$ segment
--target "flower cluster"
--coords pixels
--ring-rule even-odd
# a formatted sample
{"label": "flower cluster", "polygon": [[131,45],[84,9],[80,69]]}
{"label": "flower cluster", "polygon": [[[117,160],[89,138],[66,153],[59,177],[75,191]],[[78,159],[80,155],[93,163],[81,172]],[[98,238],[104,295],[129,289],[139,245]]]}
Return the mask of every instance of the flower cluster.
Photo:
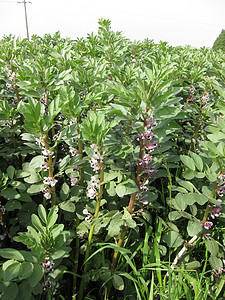
{"label": "flower cluster", "polygon": [[202,225],[205,229],[209,230],[213,225],[213,223],[209,221],[203,221],[205,222],[201,222],[201,227]]}
{"label": "flower cluster", "polygon": [[43,183],[52,187],[56,186],[54,185],[59,181],[57,180],[52,177],[44,177]]}
{"label": "flower cluster", "polygon": [[48,274],[53,271],[54,262],[52,260],[50,261],[48,257],[46,257],[44,262],[42,262],[42,266],[44,269],[44,273],[47,274]]}
{"label": "flower cluster", "polygon": [[51,276],[50,275],[50,274],[53,270],[54,262],[47,257],[46,257],[44,262],[42,262],[42,266],[44,269],[45,277],[45,279],[42,283],[43,289],[45,292],[47,289],[51,291],[53,295],[56,293],[57,289],[59,286],[59,284],[55,284],[57,283],[53,281]]}
{"label": "flower cluster", "polygon": [[72,175],[71,176],[70,178],[71,182],[71,186],[72,186],[76,185],[79,181],[80,180],[76,177]]}
{"label": "flower cluster", "polygon": [[217,178],[221,181],[222,181],[221,184],[218,184],[217,189],[217,191],[220,197],[223,197],[225,193],[225,175],[221,173]]}
{"label": "flower cluster", "polygon": [[94,153],[92,157],[91,156],[91,160],[89,160],[91,166],[95,172],[95,174],[96,172],[97,174],[100,169],[102,161],[103,163],[103,158],[98,148],[95,144],[92,144],[91,147],[94,151]]}
{"label": "flower cluster", "polygon": [[47,106],[47,102],[49,93],[47,92],[45,92],[42,96],[42,99],[41,97],[40,101],[44,106]]}
{"label": "flower cluster", "polygon": [[2,220],[2,215],[5,214],[5,208],[3,204],[2,206],[0,201],[0,225],[3,226],[4,224]]}
{"label": "flower cluster", "polygon": [[78,152],[78,150],[77,149],[70,146],[69,149],[70,154],[71,152],[71,156],[75,156]]}
{"label": "flower cluster", "polygon": [[[48,150],[44,140],[41,138],[36,138],[36,144],[42,147],[42,154],[45,161],[41,163],[40,168],[44,170],[44,171],[48,171],[50,167],[49,159],[54,157],[54,151]],[[45,176],[43,182],[46,186],[42,191],[46,199],[51,199],[51,195],[52,189],[58,181],[54,177],[50,176]]]}
{"label": "flower cluster", "polygon": [[86,208],[85,210],[84,208],[83,213],[85,216],[86,214],[85,221],[90,222],[91,222],[93,217],[91,213],[90,214]]}
{"label": "flower cluster", "polygon": [[45,198],[47,199],[51,199],[51,190],[48,188],[44,188],[42,191],[44,195]]}
{"label": "flower cluster", "polygon": [[[17,76],[15,72],[14,72],[10,69],[7,67],[6,66],[5,70],[7,74],[10,81],[13,82],[13,81],[15,82]],[[16,91],[15,90],[15,89],[14,85],[8,82],[6,84],[7,89],[12,92]]]}
{"label": "flower cluster", "polygon": [[99,180],[94,177],[96,176],[92,176],[91,179],[91,183],[88,189],[88,191],[87,195],[90,199],[94,199],[98,194],[98,189],[100,181]]}
{"label": "flower cluster", "polygon": [[206,91],[202,97],[201,101],[203,102],[201,103],[205,105],[200,109],[205,110],[206,109],[208,105],[207,106],[207,101],[209,97],[209,95]]}
{"label": "flower cluster", "polygon": [[[154,137],[154,133],[152,131],[156,125],[156,121],[154,121],[152,115],[150,115],[149,119],[146,126],[145,127],[145,132],[139,133],[138,136],[138,140],[143,140],[143,146],[145,149],[147,153],[136,163],[141,166],[142,166],[142,173],[144,173],[148,174],[151,178],[155,178],[156,170],[150,165],[152,162],[152,155],[150,154],[153,150],[159,146],[157,141],[152,141]],[[140,188],[146,190],[147,190],[146,183],[147,185],[146,181]]]}
{"label": "flower cluster", "polygon": [[[213,205],[209,204],[209,208],[210,214],[212,219],[216,219],[215,218],[220,216],[222,208],[222,206],[220,205]],[[222,200],[218,200],[219,203],[222,203]]]}
{"label": "flower cluster", "polygon": [[191,85],[189,92],[189,96],[188,97],[190,101],[194,101],[195,88],[192,86]]}

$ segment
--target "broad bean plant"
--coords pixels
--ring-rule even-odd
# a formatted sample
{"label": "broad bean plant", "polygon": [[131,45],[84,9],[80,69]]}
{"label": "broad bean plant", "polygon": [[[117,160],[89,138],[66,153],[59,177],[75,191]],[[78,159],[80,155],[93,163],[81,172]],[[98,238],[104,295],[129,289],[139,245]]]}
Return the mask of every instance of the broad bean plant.
{"label": "broad bean plant", "polygon": [[164,42],[157,44],[151,40],[131,41],[123,36],[121,32],[112,32],[110,20],[99,19],[99,33],[75,40],[61,38],[59,32],[41,37],[33,35],[30,41],[12,36],[6,36],[0,40],[0,229],[0,296],[2,300],[61,299],[197,299],[225,299],[224,211],[225,171],[225,59],[223,54],[207,48],[173,47]]}

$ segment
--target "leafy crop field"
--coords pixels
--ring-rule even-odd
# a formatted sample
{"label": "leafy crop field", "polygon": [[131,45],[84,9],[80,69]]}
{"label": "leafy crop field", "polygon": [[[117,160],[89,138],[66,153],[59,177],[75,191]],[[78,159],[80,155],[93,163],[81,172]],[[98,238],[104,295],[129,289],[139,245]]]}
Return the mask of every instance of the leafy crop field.
{"label": "leafy crop field", "polygon": [[61,38],[59,34],[32,37],[31,41],[18,39],[11,36],[0,39],[0,258],[0,296],[1,300],[60,299],[104,299],[173,300],[186,299],[190,300],[225,299],[225,255],[224,251],[225,233],[224,197],[225,184],[225,58],[222,52],[216,52],[206,48],[172,47],[163,42],[156,44],[152,40],[130,41],[120,33],[111,31],[110,21],[101,19],[98,34],[75,40]]}

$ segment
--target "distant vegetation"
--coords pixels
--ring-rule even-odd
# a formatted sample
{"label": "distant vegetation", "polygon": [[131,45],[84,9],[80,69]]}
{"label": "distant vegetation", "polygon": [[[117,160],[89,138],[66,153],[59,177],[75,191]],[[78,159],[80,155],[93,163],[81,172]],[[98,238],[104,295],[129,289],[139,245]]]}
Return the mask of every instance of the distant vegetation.
{"label": "distant vegetation", "polygon": [[213,45],[213,50],[223,50],[221,51],[225,52],[225,30],[222,30],[222,31],[218,37],[215,41]]}

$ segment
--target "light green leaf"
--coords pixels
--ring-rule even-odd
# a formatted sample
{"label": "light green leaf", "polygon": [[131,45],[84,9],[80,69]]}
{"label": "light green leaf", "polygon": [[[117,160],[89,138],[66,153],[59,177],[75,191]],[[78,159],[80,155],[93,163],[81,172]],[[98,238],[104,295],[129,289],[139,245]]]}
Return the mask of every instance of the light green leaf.
{"label": "light green leaf", "polygon": [[19,278],[20,280],[29,278],[33,272],[33,270],[34,268],[32,263],[28,262],[23,262],[21,265],[19,274]]}
{"label": "light green leaf", "polygon": [[199,234],[199,231],[200,233],[202,229],[202,225],[201,227],[200,222],[196,222],[196,221],[189,220],[188,222],[187,231],[189,235],[190,236],[194,236],[198,234]]}
{"label": "light green leaf", "polygon": [[193,159],[196,166],[198,170],[198,171],[202,172],[203,168],[203,162],[201,157],[195,153],[190,151],[190,154]]}
{"label": "light green leaf", "polygon": [[114,288],[117,290],[122,291],[124,288],[124,282],[121,276],[117,275],[118,274],[113,274],[113,280],[112,278]]}
{"label": "light green leaf", "polygon": [[20,261],[24,261],[24,257],[23,256],[18,250],[11,248],[2,248],[4,249],[0,249],[0,256],[1,256],[8,259],[14,259]]}
{"label": "light green leaf", "polygon": [[29,166],[30,169],[40,169],[42,164],[44,161],[44,157],[41,155],[37,155],[39,156],[36,156],[30,161]]}
{"label": "light green leaf", "polygon": [[16,261],[14,263],[9,265],[6,269],[4,273],[4,279],[7,283],[8,282],[15,278],[19,276],[21,263]]}
{"label": "light green leaf", "polygon": [[41,203],[38,207],[38,214],[41,220],[46,224],[47,222],[47,216],[46,211],[43,205]]}
{"label": "light green leaf", "polygon": [[121,198],[125,195],[126,191],[126,187],[124,185],[120,184],[116,186],[116,191],[117,195]]}
{"label": "light green leaf", "polygon": [[36,228],[37,230],[44,234],[45,234],[45,229],[37,215],[33,214],[32,213],[31,219],[32,223]]}
{"label": "light green leaf", "polygon": [[178,232],[174,231],[170,231],[168,232],[164,235],[163,240],[168,246],[174,248],[179,246],[182,245],[183,240],[181,236]]}
{"label": "light green leaf", "polygon": [[192,170],[193,171],[195,171],[195,165],[194,161],[191,157],[183,155],[180,155],[181,160],[185,166]]}

